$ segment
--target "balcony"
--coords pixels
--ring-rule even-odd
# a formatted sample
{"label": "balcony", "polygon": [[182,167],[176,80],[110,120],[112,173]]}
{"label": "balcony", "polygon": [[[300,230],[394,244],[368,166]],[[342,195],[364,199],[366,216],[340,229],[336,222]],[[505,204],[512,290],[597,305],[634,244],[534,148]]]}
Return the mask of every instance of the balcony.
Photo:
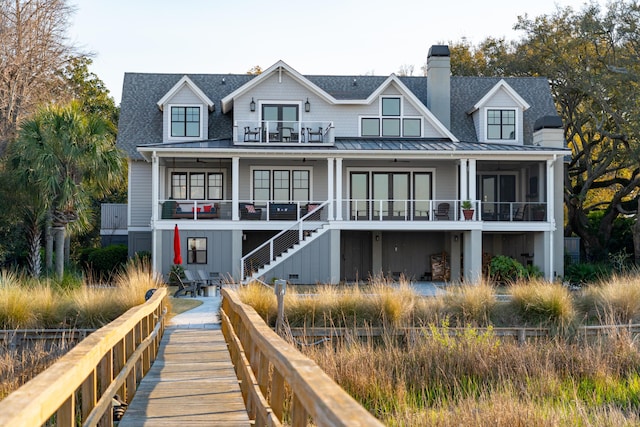
{"label": "balcony", "polygon": [[234,126],[233,140],[235,144],[277,144],[281,145],[296,144],[329,145],[333,145],[334,141],[333,122],[303,121],[237,121]]}

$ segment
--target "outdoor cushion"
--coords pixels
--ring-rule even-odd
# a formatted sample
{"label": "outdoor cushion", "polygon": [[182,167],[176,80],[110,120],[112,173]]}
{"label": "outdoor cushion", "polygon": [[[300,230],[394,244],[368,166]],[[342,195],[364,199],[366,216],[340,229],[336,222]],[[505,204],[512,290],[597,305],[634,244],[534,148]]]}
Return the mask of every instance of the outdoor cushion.
{"label": "outdoor cushion", "polygon": [[250,204],[246,204],[245,207],[247,212],[250,213],[256,213],[256,211],[254,205]]}

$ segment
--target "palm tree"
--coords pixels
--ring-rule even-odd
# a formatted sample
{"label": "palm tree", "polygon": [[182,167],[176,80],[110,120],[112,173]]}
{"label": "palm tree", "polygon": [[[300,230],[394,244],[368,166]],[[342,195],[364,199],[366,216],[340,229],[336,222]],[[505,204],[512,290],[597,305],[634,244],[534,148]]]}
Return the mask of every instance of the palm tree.
{"label": "palm tree", "polygon": [[38,192],[44,202],[41,209],[50,212],[55,236],[56,273],[61,278],[64,270],[64,248],[65,232],[69,223],[77,220],[80,215],[86,215],[91,197],[103,197],[117,181],[122,179],[123,158],[115,147],[109,122],[103,118],[83,112],[79,103],[73,102],[64,106],[52,105],[40,109],[32,117],[21,124],[17,138],[11,149],[10,163],[17,177],[33,192]]}

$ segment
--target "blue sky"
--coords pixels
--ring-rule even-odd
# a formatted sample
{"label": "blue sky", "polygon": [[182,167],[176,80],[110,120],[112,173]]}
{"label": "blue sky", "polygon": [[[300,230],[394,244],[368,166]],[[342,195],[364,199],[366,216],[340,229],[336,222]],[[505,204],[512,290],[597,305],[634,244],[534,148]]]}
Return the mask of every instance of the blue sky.
{"label": "blue sky", "polygon": [[81,49],[95,54],[92,71],[103,80],[119,105],[124,72],[193,73],[245,73],[255,65],[267,68],[279,60],[283,60],[302,74],[389,75],[404,65],[414,65],[414,75],[419,75],[430,45],[459,41],[465,37],[474,44],[488,37],[517,39],[520,35],[512,30],[518,16],[527,14],[531,17],[553,13],[557,6],[581,9],[585,0],[540,0],[529,2],[510,0],[452,0],[437,3],[424,0],[323,0],[311,2],[306,0],[191,0],[187,1],[145,0],[69,0],[77,10],[71,20],[69,39]]}

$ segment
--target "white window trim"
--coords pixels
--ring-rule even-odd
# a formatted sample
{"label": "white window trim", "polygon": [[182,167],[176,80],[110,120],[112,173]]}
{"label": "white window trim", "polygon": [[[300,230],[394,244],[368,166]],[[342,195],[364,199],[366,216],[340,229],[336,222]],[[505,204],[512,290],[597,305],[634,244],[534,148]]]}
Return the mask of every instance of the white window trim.
{"label": "white window trim", "polygon": [[[286,170],[290,172],[296,171],[300,171],[304,170],[309,172],[309,197],[310,201],[314,201],[313,190],[313,167],[301,166],[300,167],[288,165],[289,166],[273,166],[269,165],[261,166],[255,165],[257,166],[250,166],[249,171],[250,171],[249,200],[252,202],[256,202],[253,199],[254,190],[253,188],[254,178],[253,180],[254,175],[253,174],[255,170],[266,170],[270,171],[270,198],[272,197],[273,187],[272,188],[273,182],[273,176],[272,172],[275,170]],[[262,199],[257,202],[264,202]]]}
{"label": "white window trim", "polygon": [[[512,106],[487,106],[482,109],[482,141],[489,143],[495,143],[511,145],[522,145],[521,134],[522,110],[520,108]],[[511,110],[515,112],[515,139],[488,139],[488,110]]]}
{"label": "white window trim", "polygon": [[[166,183],[165,200],[172,196],[172,177],[173,173],[187,173],[187,196],[190,191],[190,184],[189,177],[191,173],[203,173],[205,174],[205,199],[175,199],[182,203],[197,201],[201,202],[227,200],[225,196],[227,192],[227,169],[215,167],[216,168],[201,168],[197,169],[191,168],[166,168]],[[223,199],[210,199],[206,198],[208,194],[208,173],[222,173],[223,177],[222,195]]]}
{"label": "white window trim", "polygon": [[[195,141],[204,140],[208,138],[207,128],[208,124],[207,116],[208,110],[204,104],[168,104],[166,119],[167,123],[167,141]],[[200,110],[199,137],[176,137],[172,136],[172,128],[171,130],[172,122],[172,107],[198,107]]]}
{"label": "white window trim", "polygon": [[[378,98],[378,115],[362,115],[358,116],[358,133],[359,137],[386,138],[420,138],[425,134],[424,123],[424,116],[404,115],[405,105],[405,97],[402,95],[385,95]],[[396,116],[382,116],[382,100],[385,98],[400,98],[400,115]],[[400,136],[396,137],[384,136],[382,134],[383,121],[385,118],[398,119],[400,122]],[[379,119],[379,136],[362,136],[362,119]],[[420,122],[420,135],[416,136],[404,136],[404,119],[418,119]]]}

